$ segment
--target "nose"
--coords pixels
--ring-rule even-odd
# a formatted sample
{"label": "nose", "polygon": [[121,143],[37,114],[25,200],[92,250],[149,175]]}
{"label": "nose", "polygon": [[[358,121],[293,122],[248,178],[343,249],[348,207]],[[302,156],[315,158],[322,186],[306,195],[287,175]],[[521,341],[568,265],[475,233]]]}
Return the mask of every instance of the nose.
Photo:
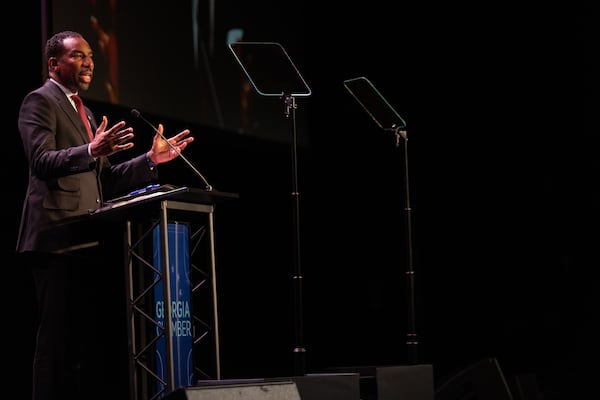
{"label": "nose", "polygon": [[84,57],[82,65],[90,67],[94,65],[94,63],[93,58],[89,57]]}

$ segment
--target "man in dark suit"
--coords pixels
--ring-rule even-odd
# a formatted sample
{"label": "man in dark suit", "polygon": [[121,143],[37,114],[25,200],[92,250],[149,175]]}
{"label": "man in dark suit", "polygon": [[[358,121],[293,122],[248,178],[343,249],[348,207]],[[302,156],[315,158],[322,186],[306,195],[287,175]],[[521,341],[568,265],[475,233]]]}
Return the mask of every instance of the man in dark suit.
{"label": "man in dark suit", "polygon": [[[70,231],[67,223],[62,229],[56,229],[60,221],[88,213],[103,206],[104,200],[140,187],[157,180],[156,166],[176,158],[193,140],[189,130],[185,130],[164,141],[163,126],[159,125],[150,150],[121,163],[111,164],[108,157],[118,152],[132,148],[133,129],[121,121],[109,127],[106,115],[98,125],[91,111],[85,107],[85,117],[80,117],[71,96],[88,89],[93,77],[94,67],[93,52],[87,41],[77,32],[66,31],[55,34],[46,43],[46,54],[48,78],[42,86],[26,95],[21,105],[18,126],[29,167],[29,180],[23,208],[16,250],[32,272],[39,315],[33,366],[33,400],[109,398],[101,388],[107,383],[99,374],[94,382],[92,374],[101,372],[85,352],[94,346],[102,348],[101,343],[89,343],[93,328],[83,317],[91,312],[82,297],[94,294],[86,290],[91,282],[100,280],[101,274],[94,274],[88,259],[73,254],[70,249],[83,244],[77,242],[79,234]],[[112,393],[113,398],[127,398],[127,393]],[[88,134],[87,128],[91,128],[92,140]]]}

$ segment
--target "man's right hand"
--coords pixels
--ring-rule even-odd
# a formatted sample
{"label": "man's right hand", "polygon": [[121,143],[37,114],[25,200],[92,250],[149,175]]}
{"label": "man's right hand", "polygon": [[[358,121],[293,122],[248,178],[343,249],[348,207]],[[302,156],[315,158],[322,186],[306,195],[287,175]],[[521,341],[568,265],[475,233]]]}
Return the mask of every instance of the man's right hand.
{"label": "man's right hand", "polygon": [[90,145],[90,153],[95,158],[103,156],[109,156],[118,152],[132,148],[134,144],[131,140],[134,138],[133,127],[125,127],[125,121],[120,121],[107,130],[108,120],[106,116],[102,116],[102,120]]}

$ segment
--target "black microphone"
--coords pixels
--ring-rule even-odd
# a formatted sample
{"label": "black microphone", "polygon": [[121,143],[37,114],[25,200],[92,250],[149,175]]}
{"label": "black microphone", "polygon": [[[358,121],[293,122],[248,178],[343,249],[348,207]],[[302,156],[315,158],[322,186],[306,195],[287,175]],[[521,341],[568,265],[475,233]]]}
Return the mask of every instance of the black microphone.
{"label": "black microphone", "polygon": [[202,181],[205,185],[205,191],[212,191],[213,188],[208,182],[205,178],[192,164],[179,150],[179,149],[169,142],[169,140],[151,123],[145,118],[141,114],[137,109],[132,109],[131,112],[132,116],[139,118],[151,127],[178,155],[182,159],[186,162],[186,163],[193,171]]}

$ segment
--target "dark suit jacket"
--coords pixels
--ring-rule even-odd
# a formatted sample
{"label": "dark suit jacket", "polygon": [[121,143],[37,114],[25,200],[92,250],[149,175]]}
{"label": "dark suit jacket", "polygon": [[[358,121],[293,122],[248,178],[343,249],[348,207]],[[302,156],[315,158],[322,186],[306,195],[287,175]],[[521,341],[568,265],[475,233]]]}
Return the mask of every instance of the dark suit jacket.
{"label": "dark suit jacket", "polygon": [[[77,112],[61,89],[49,79],[44,85],[26,95],[21,105],[18,126],[29,167],[29,181],[23,205],[21,222],[16,246],[17,252],[32,251],[51,251],[68,247],[72,244],[77,234],[66,228],[59,231],[52,228],[56,223],[68,218],[86,214],[102,206],[103,201],[156,180],[156,170],[150,168],[144,153],[123,163],[111,164],[107,157],[101,157],[95,160],[88,154],[89,139],[84,126]],[[94,133],[98,125],[90,110],[86,107],[86,111]]]}

